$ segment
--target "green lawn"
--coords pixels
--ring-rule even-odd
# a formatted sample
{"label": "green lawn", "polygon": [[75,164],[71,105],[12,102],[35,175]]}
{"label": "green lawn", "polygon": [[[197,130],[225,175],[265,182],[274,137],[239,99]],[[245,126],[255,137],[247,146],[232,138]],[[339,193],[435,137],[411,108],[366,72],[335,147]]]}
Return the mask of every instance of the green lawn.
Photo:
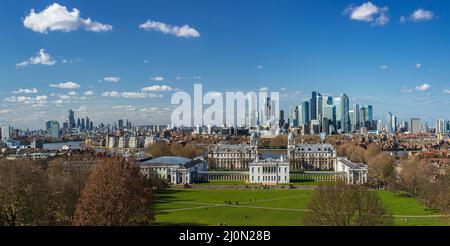
{"label": "green lawn", "polygon": [[[289,226],[302,225],[301,217],[307,211],[303,211],[306,207],[311,195],[314,191],[308,190],[244,190],[230,189],[226,190],[210,189],[178,189],[176,190],[167,190],[157,195],[156,212],[156,221],[158,225],[220,225],[222,222],[228,225],[235,226],[241,225],[266,226],[270,225],[277,226],[281,226],[285,225]],[[400,196],[395,196],[391,191],[379,191],[380,197],[388,210],[392,212],[395,216],[394,220],[396,225],[445,225],[442,219],[430,217],[421,218],[411,217],[407,218],[397,216],[411,215],[418,216],[437,214],[434,212],[425,210],[424,206],[417,200]],[[233,205],[226,204],[226,201],[231,201]],[[239,205],[234,204],[239,201]]]}

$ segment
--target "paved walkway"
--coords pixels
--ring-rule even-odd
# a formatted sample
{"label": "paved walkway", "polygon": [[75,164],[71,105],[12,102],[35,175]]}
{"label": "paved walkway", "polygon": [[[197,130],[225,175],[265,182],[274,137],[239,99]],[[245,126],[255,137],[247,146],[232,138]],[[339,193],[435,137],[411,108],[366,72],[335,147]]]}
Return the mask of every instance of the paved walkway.
{"label": "paved walkway", "polygon": [[[305,209],[285,208],[270,207],[258,206],[244,205],[247,204],[270,201],[285,200],[294,199],[300,197],[290,197],[286,198],[270,199],[262,200],[258,200],[255,202],[239,202],[240,205],[226,204],[221,204],[201,202],[180,202],[160,201],[162,202],[182,204],[201,205],[197,207],[181,208],[173,209],[161,210],[157,212],[170,212],[183,211],[201,209],[219,207],[247,208],[254,209],[274,210],[281,211],[304,212],[311,212],[312,210]],[[436,214],[434,215],[392,215],[393,217],[404,218],[442,218],[447,215]]]}

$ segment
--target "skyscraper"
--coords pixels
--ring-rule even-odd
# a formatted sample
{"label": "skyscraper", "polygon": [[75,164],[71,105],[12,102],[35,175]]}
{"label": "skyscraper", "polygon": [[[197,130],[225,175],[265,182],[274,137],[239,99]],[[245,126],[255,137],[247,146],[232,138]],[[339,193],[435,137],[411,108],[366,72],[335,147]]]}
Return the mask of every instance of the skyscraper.
{"label": "skyscraper", "polygon": [[280,110],[279,115],[279,128],[283,128],[285,122],[284,115],[284,110]]}
{"label": "skyscraper", "polygon": [[54,140],[58,141],[60,138],[60,126],[58,122],[56,121],[47,121],[46,124],[46,129],[49,136]]}
{"label": "skyscraper", "polygon": [[69,129],[76,128],[75,115],[73,110],[71,109],[69,109],[68,112],[68,125]]}
{"label": "skyscraper", "polygon": [[392,118],[393,120],[393,114],[390,112],[389,111],[386,117],[386,131],[389,133],[393,133],[394,131],[393,126],[392,128],[393,124]]}
{"label": "skyscraper", "polygon": [[300,124],[302,125],[307,124],[310,122],[310,106],[308,101],[304,101],[301,105],[301,120]]}
{"label": "skyscraper", "polygon": [[312,96],[310,100],[310,120],[315,120],[319,119],[319,115],[321,115],[322,99],[321,93],[314,91],[312,92]]}
{"label": "skyscraper", "polygon": [[342,94],[341,96],[342,100],[341,99],[342,105],[342,115],[341,119],[342,123],[342,130],[345,132],[350,132],[350,127],[349,108],[349,98],[346,94]]}
{"label": "skyscraper", "polygon": [[412,118],[411,121],[411,133],[420,133],[421,131],[421,122],[420,118]]}
{"label": "skyscraper", "polygon": [[10,126],[6,126],[1,128],[1,140],[6,141],[11,140],[12,136],[12,134],[13,128]]}
{"label": "skyscraper", "polygon": [[445,121],[442,119],[438,119],[436,122],[436,133],[444,133],[446,132],[445,127]]}

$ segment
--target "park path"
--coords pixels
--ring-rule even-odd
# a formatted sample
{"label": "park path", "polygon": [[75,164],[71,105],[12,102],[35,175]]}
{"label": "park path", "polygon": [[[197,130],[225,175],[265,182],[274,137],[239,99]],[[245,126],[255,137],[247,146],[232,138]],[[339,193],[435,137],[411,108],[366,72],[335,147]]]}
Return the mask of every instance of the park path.
{"label": "park path", "polygon": [[[196,207],[182,208],[162,210],[158,212],[169,212],[184,211],[200,209],[219,207],[223,207],[246,208],[256,209],[275,210],[280,211],[303,212],[310,212],[313,210],[304,209],[286,208],[268,207],[260,206],[242,205],[245,204],[249,204],[258,202],[262,202],[282,200],[287,200],[297,198],[301,198],[298,196],[296,197],[281,198],[273,199],[258,200],[255,202],[239,202],[240,205],[226,204],[221,204],[201,202],[174,202],[166,201],[169,203],[187,204],[196,205],[203,205]],[[441,214],[435,214],[433,215],[392,215],[392,217],[403,218],[442,218],[446,216]]]}

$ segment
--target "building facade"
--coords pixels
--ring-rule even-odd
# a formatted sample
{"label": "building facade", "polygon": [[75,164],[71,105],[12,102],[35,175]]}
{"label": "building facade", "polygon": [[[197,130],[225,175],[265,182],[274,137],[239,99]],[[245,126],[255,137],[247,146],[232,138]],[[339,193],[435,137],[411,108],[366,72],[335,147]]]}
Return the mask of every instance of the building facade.
{"label": "building facade", "polygon": [[274,159],[270,158],[266,159],[260,159],[258,158],[252,162],[249,166],[249,183],[271,184],[274,185],[282,183],[290,183],[290,174],[289,163],[285,156],[281,156],[280,159]]}
{"label": "building facade", "polygon": [[257,140],[255,132],[251,134],[250,140],[250,144],[240,144],[236,145],[228,144],[223,144],[211,145],[208,150],[208,160],[209,168],[215,170],[248,170],[249,164],[255,160],[258,154]]}
{"label": "building facade", "polygon": [[291,132],[288,137],[288,157],[290,165],[290,170],[333,170],[335,166],[337,157],[336,150],[331,144],[296,144],[294,136]]}
{"label": "building facade", "polygon": [[345,174],[345,179],[346,183],[351,184],[366,184],[367,182],[368,168],[366,164],[360,163],[354,163],[344,157],[338,157],[335,169],[336,172],[344,172]]}

